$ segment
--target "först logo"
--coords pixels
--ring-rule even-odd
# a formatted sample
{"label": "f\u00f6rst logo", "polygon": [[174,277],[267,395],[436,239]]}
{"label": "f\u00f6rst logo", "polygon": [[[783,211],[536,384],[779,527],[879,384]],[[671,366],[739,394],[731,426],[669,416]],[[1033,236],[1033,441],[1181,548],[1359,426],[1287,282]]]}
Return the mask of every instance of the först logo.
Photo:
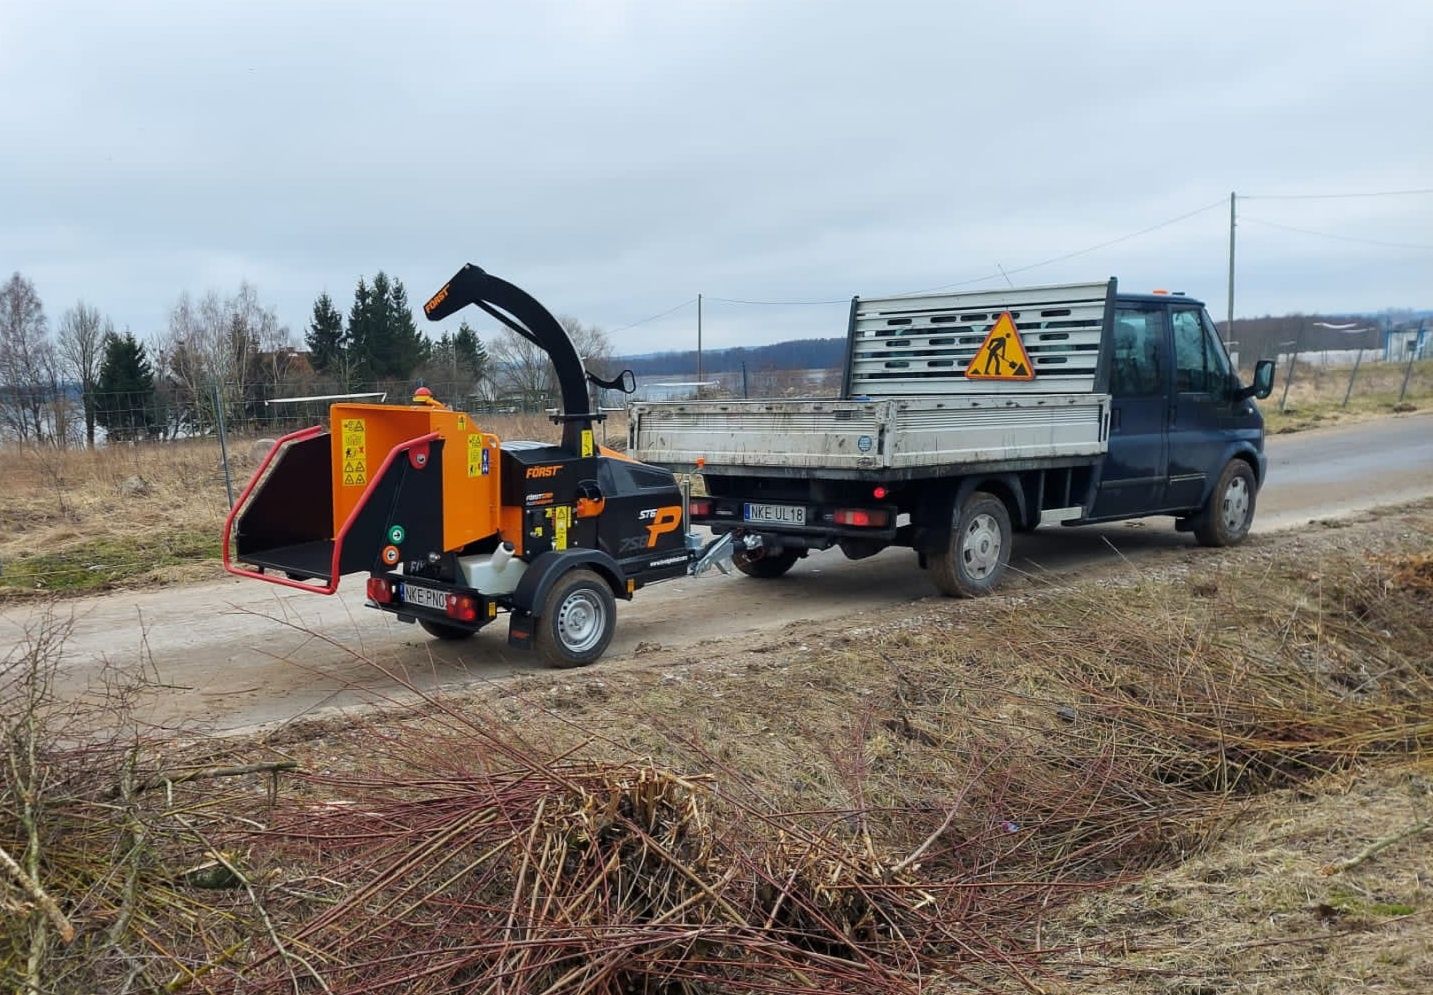
{"label": "f\u00f6rst logo", "polygon": [[558,465],[545,466],[529,467],[526,471],[525,475],[527,479],[541,478],[549,478],[555,476],[561,468],[559,464]]}
{"label": "f\u00f6rst logo", "polygon": [[444,285],[424,306],[425,314],[430,313],[434,310],[445,300],[449,293],[449,285]]}
{"label": "f\u00f6rst logo", "polygon": [[679,526],[682,516],[682,510],[680,506],[667,506],[653,509],[645,509],[639,512],[639,521],[644,522],[648,535],[646,546],[650,548],[655,547],[660,536],[674,530]]}

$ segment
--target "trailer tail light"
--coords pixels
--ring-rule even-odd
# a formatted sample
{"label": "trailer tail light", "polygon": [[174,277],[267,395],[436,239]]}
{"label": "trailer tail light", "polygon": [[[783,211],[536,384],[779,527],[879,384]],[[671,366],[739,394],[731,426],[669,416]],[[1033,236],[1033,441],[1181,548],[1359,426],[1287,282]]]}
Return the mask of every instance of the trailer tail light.
{"label": "trailer tail light", "polygon": [[690,514],[693,517],[707,517],[711,515],[713,504],[710,499],[692,499],[689,504]]}
{"label": "trailer tail light", "polygon": [[393,586],[386,577],[369,577],[367,581],[367,597],[372,601],[378,604],[390,604],[395,600]]}
{"label": "trailer tail light", "polygon": [[837,509],[833,515],[833,521],[839,525],[854,527],[885,527],[889,521],[889,515],[887,511],[876,509]]}
{"label": "trailer tail light", "polygon": [[470,596],[464,595],[448,594],[446,602],[446,614],[455,619],[466,622],[476,621],[478,614],[476,600]]}
{"label": "trailer tail light", "polygon": [[887,498],[889,492],[887,488],[883,486],[876,486],[873,490],[873,497],[877,500],[883,500]]}

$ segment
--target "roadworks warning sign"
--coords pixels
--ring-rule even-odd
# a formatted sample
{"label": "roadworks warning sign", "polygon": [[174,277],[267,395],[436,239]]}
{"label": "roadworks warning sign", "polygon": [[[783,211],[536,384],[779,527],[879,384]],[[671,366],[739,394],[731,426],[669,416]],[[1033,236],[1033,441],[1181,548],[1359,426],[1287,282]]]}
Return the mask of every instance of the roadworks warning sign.
{"label": "roadworks warning sign", "polygon": [[342,481],[344,486],[363,486],[367,484],[366,425],[363,418],[351,418],[342,420],[340,440],[342,451]]}
{"label": "roadworks warning sign", "polygon": [[1007,311],[999,316],[965,371],[966,378],[974,380],[1027,381],[1034,379],[1033,366],[1024,348],[1012,315]]}

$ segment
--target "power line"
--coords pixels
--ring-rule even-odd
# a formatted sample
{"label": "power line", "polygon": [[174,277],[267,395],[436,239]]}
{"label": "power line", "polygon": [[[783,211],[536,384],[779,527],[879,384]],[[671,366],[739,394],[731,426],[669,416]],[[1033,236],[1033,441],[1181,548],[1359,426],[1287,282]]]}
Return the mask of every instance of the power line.
{"label": "power line", "polygon": [[669,315],[683,308],[696,303],[696,298],[694,297],[659,313],[613,330],[607,334],[615,334],[647,323]]}
{"label": "power line", "polygon": [[718,297],[706,297],[705,300],[723,303],[743,305],[780,306],[806,306],[844,304],[849,304],[850,297],[845,298],[828,300],[760,300],[734,299]]}
{"label": "power line", "polygon": [[1240,220],[1271,228],[1331,239],[1392,248],[1433,251],[1433,245],[1426,244],[1404,243],[1386,241],[1302,228],[1244,216]]}
{"label": "power line", "polygon": [[1018,267],[1006,269],[1002,268],[997,272],[986,276],[916,291],[908,291],[908,293],[925,293],[948,289],[1006,276],[1008,274],[1025,272],[1071,259],[1139,237],[1203,213],[1226,203],[1222,196],[1219,200],[1150,226],[1085,248],[1066,253],[1037,262]]}
{"label": "power line", "polygon": [[1316,194],[1258,195],[1241,194],[1237,195],[1238,199],[1277,200],[1334,199],[1364,198],[1419,195],[1426,195],[1433,194],[1433,188],[1411,189],[1383,191]]}

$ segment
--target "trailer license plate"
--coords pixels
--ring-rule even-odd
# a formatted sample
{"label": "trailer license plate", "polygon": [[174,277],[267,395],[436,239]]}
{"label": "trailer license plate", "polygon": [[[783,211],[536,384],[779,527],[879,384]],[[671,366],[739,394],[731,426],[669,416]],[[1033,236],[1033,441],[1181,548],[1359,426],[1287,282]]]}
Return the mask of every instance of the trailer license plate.
{"label": "trailer license plate", "polygon": [[447,609],[447,593],[440,590],[416,585],[409,583],[402,583],[400,587],[400,597],[402,601],[408,604],[427,608],[442,612]]}
{"label": "trailer license plate", "polygon": [[806,522],[806,508],[801,506],[755,503],[745,503],[744,508],[744,521],[769,524],[805,526]]}

